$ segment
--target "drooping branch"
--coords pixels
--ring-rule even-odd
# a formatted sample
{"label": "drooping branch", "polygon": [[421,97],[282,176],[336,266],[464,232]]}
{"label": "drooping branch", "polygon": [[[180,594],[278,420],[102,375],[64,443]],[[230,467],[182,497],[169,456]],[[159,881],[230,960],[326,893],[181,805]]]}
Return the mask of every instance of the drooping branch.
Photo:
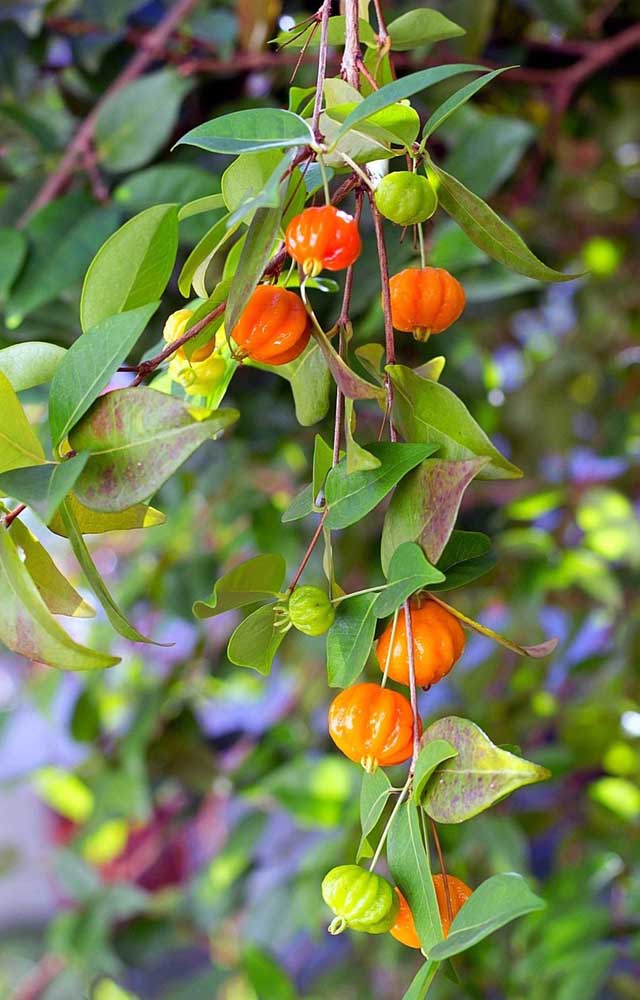
{"label": "drooping branch", "polygon": [[144,45],[135,55],[107,89],[80,126],[55,171],[49,176],[19,220],[18,226],[23,226],[33,214],[53,200],[63,190],[81,158],[90,152],[95,126],[102,107],[107,100],[141,75],[155,59],[162,55],[168,40],[173,32],[196,4],[198,0],[178,0],[167,12],[156,28],[146,35]]}

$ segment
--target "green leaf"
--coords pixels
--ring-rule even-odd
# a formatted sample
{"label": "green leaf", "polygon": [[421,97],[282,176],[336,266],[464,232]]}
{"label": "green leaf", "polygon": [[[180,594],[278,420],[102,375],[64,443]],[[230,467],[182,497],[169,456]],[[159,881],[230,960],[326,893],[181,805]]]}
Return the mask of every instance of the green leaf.
{"label": "green leaf", "polygon": [[373,385],[355,373],[347,364],[334,348],[326,334],[314,325],[312,329],[312,334],[324,356],[330,370],[338,387],[347,398],[354,399],[377,399],[381,401],[384,399],[384,390],[379,386]]}
{"label": "green leaf", "polygon": [[96,150],[100,163],[110,171],[121,172],[132,170],[144,165],[166,144],[174,128],[183,98],[192,87],[192,83],[172,69],[163,69],[145,75],[122,88],[110,96],[100,105],[95,125]]}
{"label": "green leaf", "polygon": [[305,517],[312,513],[314,509],[314,501],[313,484],[308,484],[295,496],[282,515],[281,519],[282,523],[288,523]]}
{"label": "green leaf", "polygon": [[[7,322],[10,327],[16,327],[30,314],[55,298],[63,291],[81,282],[84,274],[94,254],[117,227],[121,217],[120,211],[113,206],[95,208],[90,211],[77,211],[72,203],[68,205],[68,211],[61,231],[55,226],[53,230],[57,237],[54,246],[51,239],[52,232],[36,239],[19,279],[14,286],[7,304]],[[49,206],[41,211],[46,216]]]}
{"label": "green leaf", "polygon": [[73,488],[84,468],[89,456],[85,453],[75,456],[59,464],[49,463],[17,469],[0,474],[0,493],[25,503],[34,509],[48,525],[64,498]]}
{"label": "green leaf", "polygon": [[119,663],[117,658],[88,649],[75,642],[53,618],[25,565],[20,558],[8,531],[0,526],[0,591],[3,595],[0,604],[0,639],[10,650],[33,660],[62,669],[79,670],[102,669]]}
{"label": "green leaf", "polygon": [[436,768],[444,761],[451,759],[457,755],[457,750],[447,741],[440,739],[434,739],[422,745],[418,757],[414,773],[413,786],[413,798],[419,805],[424,790]]}
{"label": "green leaf", "polygon": [[185,204],[181,207],[178,213],[178,219],[180,222],[197,215],[210,212],[215,210],[224,209],[225,205],[225,200],[221,192],[200,197]]}
{"label": "green leaf", "polygon": [[[208,201],[208,199],[220,199],[219,203],[213,202],[211,210],[223,208],[223,202],[219,193],[220,185],[217,175],[194,165],[161,163],[129,175],[121,181],[113,193],[113,200],[122,206],[131,214],[141,211],[159,203],[180,203],[179,220],[185,221],[193,214],[190,210],[191,205],[195,209],[199,201]],[[192,230],[192,226],[186,226],[187,233]],[[182,240],[184,234],[181,227],[180,236]]]}
{"label": "green leaf", "polygon": [[442,930],[435,890],[431,873],[429,856],[422,838],[418,810],[413,800],[409,800],[398,812],[390,829],[387,842],[387,859],[394,882],[400,888],[410,907],[423,951],[430,954],[434,945],[442,939]]}
{"label": "green leaf", "polygon": [[468,64],[454,64],[435,67],[413,73],[385,85],[367,97],[349,114],[342,124],[339,134],[344,135],[349,130],[375,113],[400,101],[408,98],[448,78],[462,73],[479,72],[486,68],[478,65]]}
{"label": "green leaf", "polygon": [[0,301],[6,297],[22,267],[27,251],[27,241],[24,234],[15,229],[1,227],[0,232],[0,244],[3,249],[0,258]]}
{"label": "green leaf", "polygon": [[428,562],[421,548],[413,542],[405,542],[396,549],[390,561],[387,576],[389,585],[377,597],[374,609],[376,616],[380,618],[393,614],[408,597],[420,590],[444,580],[444,575]]}
{"label": "green leaf", "polygon": [[439,963],[430,959],[421,966],[408,989],[404,994],[402,1000],[424,1000],[432,983],[439,969]]}
{"label": "green leaf", "polygon": [[362,365],[366,370],[380,385],[384,385],[384,377],[385,351],[382,344],[374,343],[356,346],[354,353]]}
{"label": "green leaf", "polygon": [[219,117],[198,126],[179,139],[176,145],[188,144],[212,152],[235,155],[254,150],[308,145],[314,138],[308,123],[298,115],[279,109],[265,107],[234,112]]}
{"label": "green leaf", "polygon": [[0,351],[0,373],[4,374],[16,392],[22,391],[50,381],[66,354],[66,350],[60,346],[43,342],[27,342],[10,345]]}
{"label": "green leaf", "polygon": [[6,376],[0,370],[0,412],[2,416],[0,423],[0,473],[37,464],[44,463],[45,459],[42,447],[35,433],[29,424],[21,404]]}
{"label": "green leaf", "polygon": [[262,554],[240,564],[215,582],[211,597],[206,601],[196,601],[193,608],[194,614],[200,618],[212,617],[233,609],[271,599],[280,593],[284,582],[286,567],[284,558],[279,554]]}
{"label": "green leaf", "polygon": [[46,549],[24,524],[21,519],[17,518],[10,523],[9,534],[14,543],[23,552],[23,562],[41,597],[52,614],[83,618],[94,617],[95,610],[85,601],[58,569]]}
{"label": "green leaf", "polygon": [[327,444],[320,434],[316,434],[314,441],[312,488],[314,502],[318,497],[322,490],[323,492],[326,478],[333,464],[333,447]]}
{"label": "green leaf", "polygon": [[174,645],[171,643],[158,643],[140,633],[127,619],[110,594],[92,559],[83,537],[74,519],[72,510],[63,502],[60,512],[72,549],[93,591],[100,602],[111,624],[118,633],[131,641],[163,646]]}
{"label": "green leaf", "polygon": [[[410,146],[417,138],[420,128],[420,118],[417,112],[412,107],[402,104],[394,104],[375,113],[359,124],[357,133],[370,137],[382,145],[388,147],[393,145]],[[326,113],[332,121],[342,123],[362,101],[358,100],[329,106]],[[341,148],[340,142],[337,148]],[[353,130],[350,135],[354,135]]]}
{"label": "green leaf", "polygon": [[[194,310],[193,314],[186,327],[185,333],[198,323],[219,306],[225,302],[231,282],[226,280],[218,284],[211,295]],[[190,360],[195,350],[204,346],[212,340],[222,325],[224,317],[223,311],[216,319],[207,324],[203,330],[185,344],[183,349],[187,358]]]}
{"label": "green leaf", "polygon": [[244,961],[247,977],[257,1000],[297,1000],[298,993],[289,977],[280,965],[267,953],[252,945],[245,949],[244,956]]}
{"label": "green leaf", "polygon": [[[300,34],[300,28],[295,26],[289,30],[280,32],[275,40],[279,47],[300,48],[306,46],[312,48],[320,44],[320,32],[318,26],[310,37],[310,32],[313,25],[309,25],[309,30]],[[328,44],[335,47],[344,45],[346,26],[345,15],[336,15],[329,18],[328,27]],[[376,37],[367,19],[359,18],[359,34],[361,44],[374,49],[376,48]]]}
{"label": "green leaf", "polygon": [[318,344],[312,341],[307,346],[300,356],[288,364],[277,366],[255,365],[262,370],[270,371],[288,380],[290,384],[295,406],[296,418],[302,426],[311,426],[325,417],[330,404],[331,375],[324,356]]}
{"label": "green leaf", "polygon": [[222,189],[225,203],[231,214],[228,225],[232,224],[236,221],[250,221],[258,207],[276,207],[280,202],[280,185],[287,175],[286,195],[283,200],[287,207],[284,223],[303,208],[306,195],[301,173],[296,169],[291,169],[297,152],[293,149],[284,155],[278,149],[268,149],[243,154],[232,161],[222,177]]}
{"label": "green leaf", "polygon": [[502,873],[490,877],[478,887],[464,904],[452,922],[448,937],[434,946],[431,952],[433,958],[439,960],[449,958],[466,950],[511,921],[532,912],[544,910],[546,903],[531,891],[522,876],[514,873]]}
{"label": "green leaf", "polygon": [[428,559],[435,564],[441,556],[455,523],[463,495],[470,483],[489,462],[487,457],[454,462],[437,458],[426,460],[400,483],[392,498],[384,520],[381,544],[381,561],[383,570],[386,574],[393,552],[404,542],[415,541],[420,545]]}
{"label": "green leaf", "polygon": [[408,11],[389,23],[387,28],[391,41],[391,47],[393,51],[407,51],[423,45],[431,45],[443,40],[464,35],[466,30],[446,17],[438,10],[421,8]]}
{"label": "green leaf", "polygon": [[394,419],[403,436],[408,440],[430,442],[439,448],[439,458],[454,460],[468,460],[476,456],[487,456],[491,461],[481,469],[481,479],[509,479],[521,477],[522,473],[497,450],[458,397],[446,387],[430,379],[419,378],[411,369],[398,365],[393,365],[386,367],[394,386]]}
{"label": "green leaf", "polygon": [[269,675],[273,660],[284,637],[284,632],[275,629],[274,603],[259,608],[253,612],[234,630],[228,644],[227,653],[229,660],[234,664],[251,668],[264,675]]}
{"label": "green leaf", "polygon": [[354,436],[356,429],[356,418],[353,400],[347,397],[345,401],[345,412],[344,417],[346,445],[346,471],[347,475],[362,471],[380,468],[381,461],[363,447],[359,445]]}
{"label": "green leaf", "polygon": [[457,756],[439,767],[436,779],[427,785],[422,798],[422,806],[431,818],[440,823],[460,823],[475,816],[520,787],[546,779],[551,774],[546,769],[495,746],[488,737],[475,723],[462,718],[451,716],[436,721],[423,734],[421,742],[423,746],[436,739],[448,741],[457,751]]}
{"label": "green leaf", "polygon": [[355,681],[364,668],[371,652],[377,619],[373,609],[376,599],[376,594],[367,594],[351,598],[341,602],[334,622],[327,635],[327,660],[328,682],[330,687],[347,687]]}
{"label": "green leaf", "polygon": [[68,435],[71,429],[86,412],[124,361],[143,332],[160,303],[156,302],[105,319],[71,345],[62,363],[57,369],[52,381],[49,398],[49,423],[53,447],[57,447]]}
{"label": "green leaf", "polygon": [[198,284],[199,289],[203,287],[202,272],[209,268],[224,248],[229,249],[238,237],[239,226],[228,228],[227,223],[229,216],[225,215],[222,219],[218,220],[201,239],[189,255],[182,268],[178,280],[178,288],[183,296],[188,297],[192,286]]}
{"label": "green leaf", "polygon": [[225,327],[230,337],[249,299],[253,293],[261,277],[265,267],[273,251],[274,244],[278,237],[283,206],[279,203],[276,207],[258,208],[250,224],[237,268],[227,301],[225,316]]}
{"label": "green leaf", "polygon": [[332,529],[344,528],[358,521],[378,505],[391,489],[412,469],[436,450],[437,444],[412,444],[380,442],[370,445],[368,449],[381,463],[379,468],[347,475],[345,458],[327,476],[325,495],[328,508],[327,525]]}
{"label": "green leaf", "polygon": [[482,533],[454,530],[438,562],[438,567],[447,575],[444,583],[434,586],[433,590],[444,591],[458,588],[482,576],[491,570],[496,564],[496,558],[492,546],[491,539]]}
{"label": "green leaf", "polygon": [[444,209],[458,224],[474,243],[494,259],[523,275],[540,281],[572,281],[577,275],[564,274],[556,271],[541,262],[528,248],[520,236],[491,209],[489,205],[441,168],[431,164],[430,168],[436,176],[439,202]]}
{"label": "green leaf", "polygon": [[75,489],[77,498],[92,509],[109,512],[122,511],[151,496],[204,441],[216,437],[238,418],[237,411],[228,409],[209,411],[203,419],[194,419],[189,409],[178,400],[150,388],[140,387],[112,391],[100,397],[68,436],[72,447],[75,451],[90,451],[90,457]]}
{"label": "green leaf", "polygon": [[382,815],[392,790],[391,782],[382,768],[378,768],[372,773],[364,772],[362,780],[360,799],[361,838],[356,857],[357,864],[364,858],[373,857],[373,851],[368,841],[369,834],[374,830]]}
{"label": "green leaf", "polygon": [[504,72],[515,67],[502,67],[486,74],[463,87],[446,100],[431,114],[424,127],[422,135],[425,140],[429,138],[449,117],[492,80]]}
{"label": "green leaf", "polygon": [[[94,511],[84,506],[72,493],[66,499],[67,507],[71,509],[75,521],[82,534],[100,534],[112,531],[119,531],[151,527],[162,524],[166,520],[165,516],[161,511],[141,503],[116,513]],[[67,538],[66,529],[59,514],[56,514],[49,525],[50,531]]]}
{"label": "green leaf", "polygon": [[178,244],[177,205],[164,203],[145,210],[128,221],[103,244],[90,265],[85,277],[80,304],[80,317],[83,331],[91,330],[104,320],[118,313],[135,309],[161,299],[174,265]]}

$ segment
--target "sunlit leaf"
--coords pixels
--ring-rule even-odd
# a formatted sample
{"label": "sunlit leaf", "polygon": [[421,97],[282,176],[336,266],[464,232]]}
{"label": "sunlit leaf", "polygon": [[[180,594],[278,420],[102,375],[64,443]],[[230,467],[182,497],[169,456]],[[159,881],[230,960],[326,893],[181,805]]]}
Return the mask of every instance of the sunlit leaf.
{"label": "sunlit leaf", "polygon": [[330,687],[346,687],[353,683],[362,672],[370,655],[377,621],[374,609],[376,594],[365,594],[340,602],[335,620],[327,635],[327,660],[328,682]]}
{"label": "sunlit leaf", "polygon": [[253,150],[303,145],[309,144],[314,138],[307,122],[298,115],[280,109],[263,107],[235,112],[219,117],[198,126],[179,139],[176,145],[191,145],[212,152],[236,155]]}
{"label": "sunlit leaf", "polygon": [[216,616],[229,610],[272,599],[282,591],[285,575],[285,560],[281,555],[276,553],[259,555],[235,567],[215,582],[211,597],[206,601],[196,601],[193,609],[196,616],[202,618]]}
{"label": "sunlit leaf", "polygon": [[268,604],[253,612],[237,626],[229,641],[227,652],[229,660],[234,664],[251,668],[265,675],[270,672],[273,660],[285,634],[275,628],[274,604]]}
{"label": "sunlit leaf", "polygon": [[0,373],[4,374],[16,392],[22,391],[47,382],[51,380],[66,354],[66,350],[58,345],[41,342],[28,342],[10,345],[0,350]]}
{"label": "sunlit leaf", "polygon": [[7,377],[0,370],[0,411],[2,415],[0,422],[0,472],[21,468],[43,463],[45,459],[42,447],[27,419],[21,404]]}
{"label": "sunlit leaf", "polygon": [[386,26],[391,40],[391,47],[393,51],[408,51],[419,46],[430,45],[442,40],[460,36],[465,34],[465,30],[446,17],[438,10],[421,8],[408,11],[393,20]]}

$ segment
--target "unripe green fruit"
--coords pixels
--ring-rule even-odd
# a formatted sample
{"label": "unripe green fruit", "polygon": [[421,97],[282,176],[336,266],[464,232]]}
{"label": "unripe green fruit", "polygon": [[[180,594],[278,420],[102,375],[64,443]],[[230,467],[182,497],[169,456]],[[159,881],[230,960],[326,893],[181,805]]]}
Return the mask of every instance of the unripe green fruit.
{"label": "unripe green fruit", "polygon": [[339,934],[347,928],[372,934],[386,933],[394,924],[399,910],[398,898],[391,885],[379,875],[352,864],[335,867],[325,877],[322,883],[322,895],[324,900],[336,915],[328,929],[331,934]]}
{"label": "unripe green fruit", "polygon": [[335,616],[335,611],[326,593],[318,587],[312,586],[302,586],[293,591],[288,603],[288,612],[289,618],[294,627],[305,634],[311,636],[317,636],[326,632],[333,623]]}
{"label": "unripe green fruit", "polygon": [[386,218],[400,226],[408,226],[422,222],[433,216],[438,204],[437,195],[427,178],[409,171],[396,171],[383,177],[375,192],[374,199],[379,212]]}

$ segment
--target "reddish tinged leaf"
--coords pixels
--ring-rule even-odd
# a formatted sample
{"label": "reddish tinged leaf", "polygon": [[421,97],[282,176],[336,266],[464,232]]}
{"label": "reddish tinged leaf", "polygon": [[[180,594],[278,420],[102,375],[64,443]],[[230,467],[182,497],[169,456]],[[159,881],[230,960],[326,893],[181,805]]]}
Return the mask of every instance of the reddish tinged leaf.
{"label": "reddish tinged leaf", "polygon": [[432,740],[444,740],[456,749],[457,755],[439,766],[424,789],[420,803],[431,818],[440,823],[460,823],[475,816],[520,787],[546,779],[551,775],[548,770],[494,745],[486,734],[474,723],[466,719],[452,716],[438,720],[425,731],[420,742],[426,747]]}
{"label": "reddish tinged leaf", "polygon": [[122,511],[150,497],[204,441],[214,437],[238,418],[237,410],[203,411],[205,419],[195,419],[188,407],[178,400],[149,388],[138,387],[114,391],[99,398],[70,434],[70,444],[76,451],[90,451],[90,458],[75,487],[74,493],[82,503],[94,510],[115,512]]}
{"label": "reddish tinged leaf", "polygon": [[400,544],[409,541],[416,541],[422,548],[430,562],[435,564],[440,557],[454,528],[463,494],[473,479],[490,461],[488,457],[479,457],[461,461],[448,461],[436,458],[427,460],[405,478],[396,489],[384,521],[381,550],[382,567],[385,573],[393,554]]}

